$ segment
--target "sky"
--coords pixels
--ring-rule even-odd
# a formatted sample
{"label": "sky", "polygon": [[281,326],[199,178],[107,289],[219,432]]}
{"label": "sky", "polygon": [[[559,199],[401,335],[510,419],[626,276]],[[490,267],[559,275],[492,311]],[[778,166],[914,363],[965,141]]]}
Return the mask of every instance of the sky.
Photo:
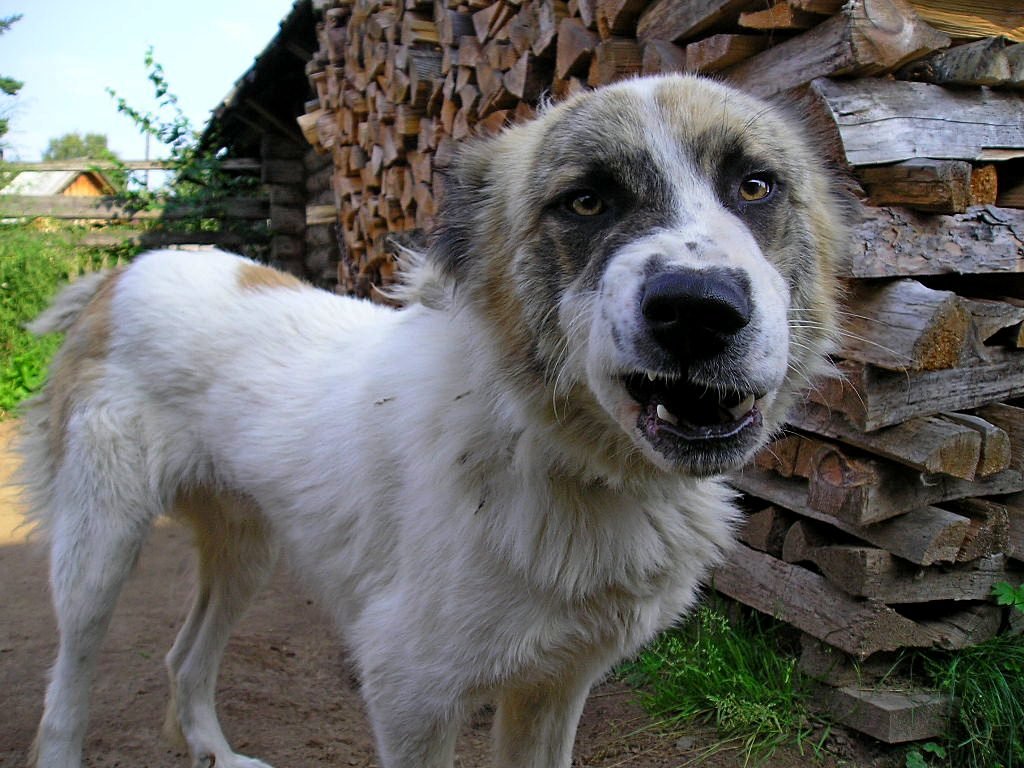
{"label": "sky", "polygon": [[[158,108],[144,62],[147,48],[153,46],[155,61],[162,65],[172,93],[178,96],[181,108],[198,130],[204,126],[213,110],[275,35],[293,0],[75,0],[0,0],[0,18],[20,14],[24,17],[0,38],[0,74],[26,83],[17,96],[9,99],[0,92],[0,112],[10,118],[10,131],[4,138],[6,160],[39,161],[50,140],[71,132],[106,134],[109,147],[124,160],[145,159],[146,141],[131,120],[117,112],[115,100],[105,91],[111,87],[133,107],[145,113]],[[153,142],[149,157],[167,157],[166,150]]]}

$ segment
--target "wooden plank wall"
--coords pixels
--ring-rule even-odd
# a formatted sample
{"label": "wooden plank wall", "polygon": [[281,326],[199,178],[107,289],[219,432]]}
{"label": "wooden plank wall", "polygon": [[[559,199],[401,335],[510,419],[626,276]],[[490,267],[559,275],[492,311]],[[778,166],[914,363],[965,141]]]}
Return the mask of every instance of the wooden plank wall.
{"label": "wooden plank wall", "polygon": [[[332,160],[333,210],[306,211],[337,220],[342,246],[337,280],[342,290],[367,295],[394,276],[388,235],[421,237],[434,221],[444,168],[461,141],[531,116],[544,92],[555,99],[641,72],[689,71],[713,74],[761,96],[782,98],[799,106],[825,134],[830,159],[848,171],[865,205],[855,257],[846,268],[845,328],[834,376],[814,388],[794,415],[791,428],[733,479],[746,496],[749,519],[737,555],[714,576],[718,590],[793,624],[807,637],[806,668],[821,671],[819,644],[846,663],[871,661],[903,647],[957,648],[994,635],[1008,618],[989,598],[994,581],[1024,579],[1024,95],[1024,17],[1011,9],[994,20],[965,14],[946,1],[868,0],[321,0],[320,48],[307,70],[317,95],[299,122],[312,146]],[[891,742],[929,735],[894,725],[864,724]],[[841,687],[840,675],[827,672],[836,701],[860,701],[854,709],[880,712]]]}

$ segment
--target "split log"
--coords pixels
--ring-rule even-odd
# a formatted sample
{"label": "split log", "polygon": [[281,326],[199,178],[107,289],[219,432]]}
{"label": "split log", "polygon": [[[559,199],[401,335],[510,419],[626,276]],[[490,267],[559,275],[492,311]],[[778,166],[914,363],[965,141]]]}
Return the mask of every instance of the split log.
{"label": "split log", "polygon": [[[809,87],[809,109],[823,114],[822,124],[833,124],[847,161],[851,166],[884,164],[921,157],[972,161],[1003,160],[1024,156],[1024,95],[1006,91],[986,90],[954,90],[928,84],[870,78],[841,81],[818,78]],[[760,56],[743,65],[753,67]],[[784,46],[777,46],[761,56],[780,50]]]}
{"label": "split log", "polygon": [[955,705],[948,695],[926,690],[887,689],[879,686],[848,685],[834,688],[822,685],[811,695],[815,705],[836,721],[888,744],[898,744],[935,738],[947,732],[951,708]]}
{"label": "split log", "polygon": [[904,66],[895,75],[901,79],[944,85],[975,86],[986,86],[1019,85],[1020,81],[1015,81],[1009,58],[1006,51],[1010,44],[1005,38],[996,37],[981,40],[936,53]]}
{"label": "split log", "polygon": [[823,20],[821,16],[803,10],[788,2],[777,2],[766,9],[741,12],[737,23],[742,28],[765,31],[784,30],[806,30],[818,24]]}
{"label": "split log", "polygon": [[668,42],[657,40],[650,40],[643,46],[642,68],[643,74],[652,74],[676,72],[683,72],[687,70],[687,61],[685,49]]}
{"label": "split log", "polygon": [[806,522],[798,521],[789,528],[783,546],[783,559],[789,563],[810,562],[833,584],[849,595],[880,600],[888,604],[905,604],[941,601],[987,600],[994,582],[1019,579],[1018,573],[1008,574],[1003,554],[988,555],[960,565],[944,568],[922,568],[901,559],[879,548],[835,543],[833,539]]}
{"label": "split log", "polygon": [[641,74],[643,66],[643,55],[642,48],[635,40],[628,38],[613,38],[600,43],[596,48],[589,68],[588,83],[593,86],[605,85],[626,78]]}
{"label": "split log", "polygon": [[693,37],[724,22],[737,17],[739,13],[753,4],[753,0],[655,0],[640,16],[637,29],[637,37],[643,42],[654,39],[676,42]]}
{"label": "split log", "polygon": [[856,526],[815,509],[807,503],[807,482],[801,479],[784,479],[750,466],[730,477],[730,483],[741,490],[763,500],[782,507],[802,516],[828,525],[918,565],[957,562],[971,525],[971,518],[937,507],[926,507],[870,526]]}
{"label": "split log", "polygon": [[587,29],[579,19],[567,17],[560,22],[557,43],[555,73],[557,78],[564,79],[574,75],[586,75],[593,53],[600,40],[597,34]]}
{"label": "split log", "polygon": [[536,35],[530,50],[538,57],[548,57],[553,53],[560,23],[568,14],[568,7],[565,0],[538,0],[539,4],[536,11],[537,25]]}
{"label": "split log", "polygon": [[712,584],[715,589],[749,606],[783,621],[849,654],[862,659],[879,652],[911,647],[959,648],[992,637],[999,628],[1000,616],[996,606],[977,607],[951,614],[940,621],[916,622],[903,616],[879,601],[852,598],[833,586],[823,576],[740,545],[727,562],[714,570]]}
{"label": "split log", "polygon": [[1024,490],[1024,477],[1019,471],[1008,469],[992,474],[983,480],[967,481],[944,475],[924,476],[905,467],[868,455],[844,449],[840,446],[798,435],[791,435],[773,441],[756,455],[755,466],[775,472],[784,477],[800,476],[809,480],[807,503],[815,509],[853,525],[868,525],[926,506],[977,495],[993,495]]}
{"label": "split log", "polygon": [[852,310],[844,318],[840,356],[892,370],[932,370],[954,367],[960,362],[970,338],[971,315],[955,293],[932,290],[913,280],[899,280],[886,284],[868,283],[855,284],[846,302]]}
{"label": "split log", "polygon": [[466,11],[444,8],[435,11],[435,18],[440,44],[447,46],[454,46],[461,37],[476,34],[472,14]]}
{"label": "split log", "polygon": [[310,205],[306,206],[306,215],[305,224],[309,226],[327,224],[334,224],[337,220],[337,210],[334,204],[323,204],[321,205]]}
{"label": "split log", "polygon": [[927,23],[953,37],[971,39],[1002,36],[1019,43],[1024,41],[1024,13],[1018,0],[987,0],[983,3],[966,4],[960,0],[910,0],[916,11]]}
{"label": "split log", "polygon": [[916,418],[871,432],[864,432],[841,412],[808,400],[800,404],[790,416],[788,423],[803,430],[835,439],[878,455],[891,459],[916,470],[933,474],[944,474],[967,480],[974,480],[981,457],[982,438],[978,431],[945,418],[941,415]]}
{"label": "split log", "polygon": [[[978,299],[960,299],[971,314],[973,331],[977,342],[981,343],[996,342],[1004,336],[1005,331],[1016,329],[1017,333],[1010,334],[1007,340],[1012,348],[1020,348],[1018,341],[1020,335],[1019,330],[1024,318],[1024,301],[1006,296],[1004,300]],[[984,357],[984,350],[976,350],[980,357]]]}
{"label": "split log", "polygon": [[830,75],[875,75],[895,69],[905,62],[949,45],[949,38],[924,24],[904,0],[854,0],[843,7],[841,12],[808,32],[773,47],[728,70],[728,79],[759,96],[770,96]]}
{"label": "split log", "polygon": [[717,72],[744,61],[768,47],[768,40],[765,36],[730,34],[719,34],[690,43],[686,47],[686,59],[688,68],[696,72],[708,73]]}
{"label": "split log", "polygon": [[958,561],[968,561],[993,552],[1005,552],[1008,546],[1009,530],[1008,512],[1005,505],[982,499],[963,499],[944,505],[953,511],[969,518],[971,523],[958,555]]}
{"label": "split log", "polygon": [[[927,159],[915,159],[892,165],[874,166],[858,169],[857,175],[868,194],[872,206],[899,205],[926,212],[947,214],[962,213],[973,205],[991,205],[996,203],[996,187],[986,178],[976,179],[971,164],[964,161],[943,161]],[[985,177],[990,171],[983,171],[978,176]]]}
{"label": "split log", "polygon": [[522,54],[513,67],[508,70],[504,77],[504,87],[520,101],[536,102],[551,81],[552,70],[549,62],[536,57],[529,50]]}
{"label": "split log", "polygon": [[[956,413],[948,413],[946,418],[968,428],[976,431],[982,441],[981,452],[977,472],[978,477],[986,477],[1010,468],[1010,440],[1006,432],[977,415]],[[986,495],[979,492],[977,495]]]}
{"label": "split log", "polygon": [[945,411],[966,410],[1024,395],[1024,356],[1008,352],[992,362],[974,364],[970,368],[912,372],[894,372],[867,365],[847,361],[838,365],[842,378],[824,378],[808,396],[814,401],[843,412],[859,429],[872,430],[893,425],[920,416],[932,415]]}
{"label": "split log", "polygon": [[782,556],[784,542],[789,528],[794,522],[794,515],[776,506],[770,506],[747,515],[738,534],[739,539],[752,548],[778,557]]}
{"label": "split log", "polygon": [[613,36],[631,35],[635,33],[638,19],[641,13],[648,4],[648,0],[596,0],[596,12],[598,29],[602,38],[606,39]]}
{"label": "split log", "polygon": [[1024,471],[1024,408],[1002,403],[995,403],[978,408],[975,413],[987,422],[997,427],[1007,435],[1010,455],[1009,466],[1015,469]]}

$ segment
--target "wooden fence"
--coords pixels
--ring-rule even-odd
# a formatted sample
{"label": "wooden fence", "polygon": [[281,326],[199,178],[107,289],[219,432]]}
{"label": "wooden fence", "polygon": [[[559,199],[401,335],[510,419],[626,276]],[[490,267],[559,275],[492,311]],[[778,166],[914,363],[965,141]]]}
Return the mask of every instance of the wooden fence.
{"label": "wooden fence", "polygon": [[[228,197],[204,204],[179,204],[171,200],[155,208],[139,208],[117,196],[42,195],[5,195],[0,189],[0,219],[49,218],[89,222],[101,225],[127,225],[135,228],[100,228],[86,235],[83,244],[101,247],[129,243],[152,247],[180,244],[208,244],[239,248],[249,243],[266,241],[269,232],[270,204],[266,195]],[[95,171],[126,170],[131,171],[164,171],[172,169],[172,164],[164,160],[138,160],[117,162],[82,159],[28,163],[4,163],[1,169],[14,172]],[[223,161],[221,169],[233,173],[260,173],[262,166],[260,160],[235,159]],[[184,222],[213,218],[232,225],[215,231],[196,231],[181,228]]]}

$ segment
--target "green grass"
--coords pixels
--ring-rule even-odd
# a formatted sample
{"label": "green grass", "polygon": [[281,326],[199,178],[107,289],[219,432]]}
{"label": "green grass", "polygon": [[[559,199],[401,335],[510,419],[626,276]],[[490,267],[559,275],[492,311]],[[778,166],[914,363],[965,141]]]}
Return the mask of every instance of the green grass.
{"label": "green grass", "polygon": [[787,651],[792,639],[790,628],[752,611],[733,619],[728,619],[724,600],[711,596],[685,624],[660,636],[647,650],[619,670],[626,681],[640,689],[644,707],[668,727],[683,720],[702,719],[716,724],[723,746],[740,747],[748,759],[764,759],[784,744],[801,744],[807,741],[813,725],[793,653]]}
{"label": "green grass", "polygon": [[38,339],[23,329],[23,325],[42,310],[60,285],[84,271],[100,268],[109,260],[109,256],[93,249],[86,249],[74,245],[79,232],[72,228],[48,229],[44,226],[13,224],[0,224],[0,419],[11,417],[20,402],[41,387],[47,366],[60,341],[56,335]]}
{"label": "green grass", "polygon": [[[683,722],[702,719],[718,727],[719,748],[738,747],[749,760],[764,760],[783,745],[821,747],[810,739],[822,723],[809,709],[805,680],[798,671],[792,628],[757,613],[737,608],[713,593],[685,624],[660,636],[645,652],[619,669],[623,679],[638,688],[643,706],[668,730]],[[906,768],[1024,768],[1024,635],[1004,634],[974,646],[949,652],[908,651],[900,666],[912,679],[950,695],[956,703],[944,733],[932,742],[910,746],[906,753]]]}
{"label": "green grass", "polygon": [[966,768],[1024,768],[1024,636],[1005,634],[971,647],[946,654],[924,657],[924,672],[938,689],[953,696],[957,703],[943,742],[946,754],[944,765]]}

